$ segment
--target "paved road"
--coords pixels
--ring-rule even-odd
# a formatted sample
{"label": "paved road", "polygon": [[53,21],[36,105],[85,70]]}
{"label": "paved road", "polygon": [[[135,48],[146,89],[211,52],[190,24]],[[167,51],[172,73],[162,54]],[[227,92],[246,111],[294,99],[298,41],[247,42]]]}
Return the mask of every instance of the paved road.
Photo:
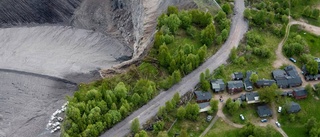
{"label": "paved road", "polygon": [[199,67],[191,73],[183,78],[182,81],[174,85],[173,87],[166,91],[161,93],[156,97],[148,103],[139,109],[134,112],[129,116],[121,122],[116,125],[100,136],[105,137],[120,137],[124,136],[130,132],[130,128],[131,122],[134,118],[138,118],[141,124],[144,123],[151,118],[156,115],[157,111],[160,106],[164,106],[166,101],[170,100],[177,91],[181,95],[183,95],[194,88],[199,81],[199,77],[200,73],[205,71],[207,68],[212,71],[224,63],[226,63],[226,61],[232,48],[238,46],[238,45],[244,34],[248,29],[248,23],[244,20],[243,16],[243,12],[245,8],[244,4],[244,0],[236,0],[235,3],[235,13],[237,13],[232,19],[232,23],[229,38],[216,54],[211,57],[204,63]]}

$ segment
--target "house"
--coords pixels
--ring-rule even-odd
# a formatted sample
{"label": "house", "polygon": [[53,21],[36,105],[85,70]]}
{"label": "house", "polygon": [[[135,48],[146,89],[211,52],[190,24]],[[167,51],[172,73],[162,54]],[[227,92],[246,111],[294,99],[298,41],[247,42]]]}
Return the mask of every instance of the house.
{"label": "house", "polygon": [[231,95],[232,94],[236,92],[241,92],[242,91],[244,86],[243,87],[243,82],[241,81],[228,81],[227,84],[228,91]]}
{"label": "house", "polygon": [[295,99],[303,99],[307,97],[307,92],[302,86],[301,88],[297,88],[293,89],[293,92],[292,93]]}
{"label": "house", "polygon": [[298,73],[294,67],[290,65],[290,66],[285,67],[284,70],[277,69],[272,72],[272,75],[275,81],[279,88],[288,88],[300,86],[302,85],[302,81]]}
{"label": "house", "polygon": [[202,103],[198,103],[200,110],[199,112],[205,112],[211,109],[210,103],[208,102],[204,102]]}
{"label": "house", "polygon": [[256,87],[260,88],[261,87],[265,87],[270,86],[274,83],[276,83],[276,81],[274,80],[265,79],[261,79],[259,80],[255,83]]}
{"label": "house", "polygon": [[249,92],[245,94],[247,103],[249,104],[256,103],[260,102],[259,97],[259,96],[258,92]]}
{"label": "house", "polygon": [[196,97],[196,102],[199,103],[205,102],[209,102],[212,97],[212,94],[209,92],[195,91],[194,93]]}
{"label": "house", "polygon": [[269,117],[273,116],[272,115],[272,112],[270,108],[268,106],[264,105],[262,106],[258,106],[257,112],[260,118]]}
{"label": "house", "polygon": [[214,80],[210,81],[212,90],[217,93],[218,92],[224,91],[226,87],[226,86],[222,79],[216,79],[218,80]]}
{"label": "house", "polygon": [[314,58],[314,59],[318,64],[318,74],[314,75],[312,75],[308,72],[305,63],[302,68],[302,72],[304,76],[307,81],[316,80],[320,80],[320,58]]}
{"label": "house", "polygon": [[246,78],[244,80],[244,87],[246,91],[252,91],[253,89],[253,84],[250,80],[250,78],[252,74],[256,74],[256,72],[248,71],[246,73]]}
{"label": "house", "polygon": [[234,72],[231,77],[232,77],[233,80],[243,80],[244,76],[242,72]]}
{"label": "house", "polygon": [[290,113],[296,113],[300,111],[301,109],[300,105],[299,104],[292,101],[292,103],[291,101],[288,105],[288,109],[287,112]]}

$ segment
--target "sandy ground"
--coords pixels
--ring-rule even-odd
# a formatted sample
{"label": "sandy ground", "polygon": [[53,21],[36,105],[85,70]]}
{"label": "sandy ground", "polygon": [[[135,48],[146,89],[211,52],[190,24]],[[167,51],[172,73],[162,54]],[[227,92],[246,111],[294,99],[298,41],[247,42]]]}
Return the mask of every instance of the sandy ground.
{"label": "sandy ground", "polygon": [[119,63],[123,57],[127,57],[131,56],[132,50],[120,44],[117,40],[111,39],[106,36],[96,32],[68,27],[58,26],[39,26],[37,27],[32,27],[12,28],[0,29],[0,68],[16,70],[30,72],[63,78],[66,78],[70,80],[69,75],[85,74],[101,68],[110,68],[111,66]]}
{"label": "sandy ground", "polygon": [[72,95],[74,90],[76,89],[76,85],[71,84],[60,81],[32,75],[2,71],[0,71],[0,117],[0,137],[44,137],[59,136],[58,133],[52,134],[47,130],[45,128],[47,123],[50,118],[51,114],[57,109],[61,108],[62,104],[66,102],[64,97],[67,95]]}

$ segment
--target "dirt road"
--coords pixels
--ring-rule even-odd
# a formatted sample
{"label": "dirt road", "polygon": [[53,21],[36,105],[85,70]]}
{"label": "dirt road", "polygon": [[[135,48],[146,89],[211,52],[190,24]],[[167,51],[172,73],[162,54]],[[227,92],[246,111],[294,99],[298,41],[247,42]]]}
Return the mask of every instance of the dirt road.
{"label": "dirt road", "polygon": [[194,88],[199,81],[199,77],[200,73],[205,71],[208,68],[211,72],[218,67],[224,63],[226,63],[226,61],[232,48],[238,46],[238,45],[244,34],[248,29],[248,23],[244,20],[243,16],[243,12],[245,8],[244,4],[244,0],[236,0],[235,3],[235,9],[234,9],[237,14],[232,18],[232,23],[229,37],[223,46],[221,47],[217,53],[208,59],[199,67],[191,73],[183,78],[181,81],[168,90],[159,94],[159,95],[142,107],[134,112],[129,116],[121,122],[116,125],[100,136],[105,137],[120,137],[124,136],[130,132],[130,128],[131,122],[134,118],[139,118],[140,123],[144,123],[151,118],[156,115],[157,111],[160,106],[164,106],[166,101],[170,100],[177,91],[180,95],[184,95],[187,92],[194,89]]}

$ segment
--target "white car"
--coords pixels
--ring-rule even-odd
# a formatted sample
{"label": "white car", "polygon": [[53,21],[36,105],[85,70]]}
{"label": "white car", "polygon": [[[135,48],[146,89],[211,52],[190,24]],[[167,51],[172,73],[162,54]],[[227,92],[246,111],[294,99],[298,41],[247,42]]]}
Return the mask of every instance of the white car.
{"label": "white car", "polygon": [[240,115],[241,120],[245,120],[244,116],[241,114]]}
{"label": "white car", "polygon": [[277,120],[275,123],[278,128],[282,127],[281,126],[279,122]]}
{"label": "white car", "polygon": [[278,108],[278,113],[281,113],[282,109],[282,107],[280,105]]}

